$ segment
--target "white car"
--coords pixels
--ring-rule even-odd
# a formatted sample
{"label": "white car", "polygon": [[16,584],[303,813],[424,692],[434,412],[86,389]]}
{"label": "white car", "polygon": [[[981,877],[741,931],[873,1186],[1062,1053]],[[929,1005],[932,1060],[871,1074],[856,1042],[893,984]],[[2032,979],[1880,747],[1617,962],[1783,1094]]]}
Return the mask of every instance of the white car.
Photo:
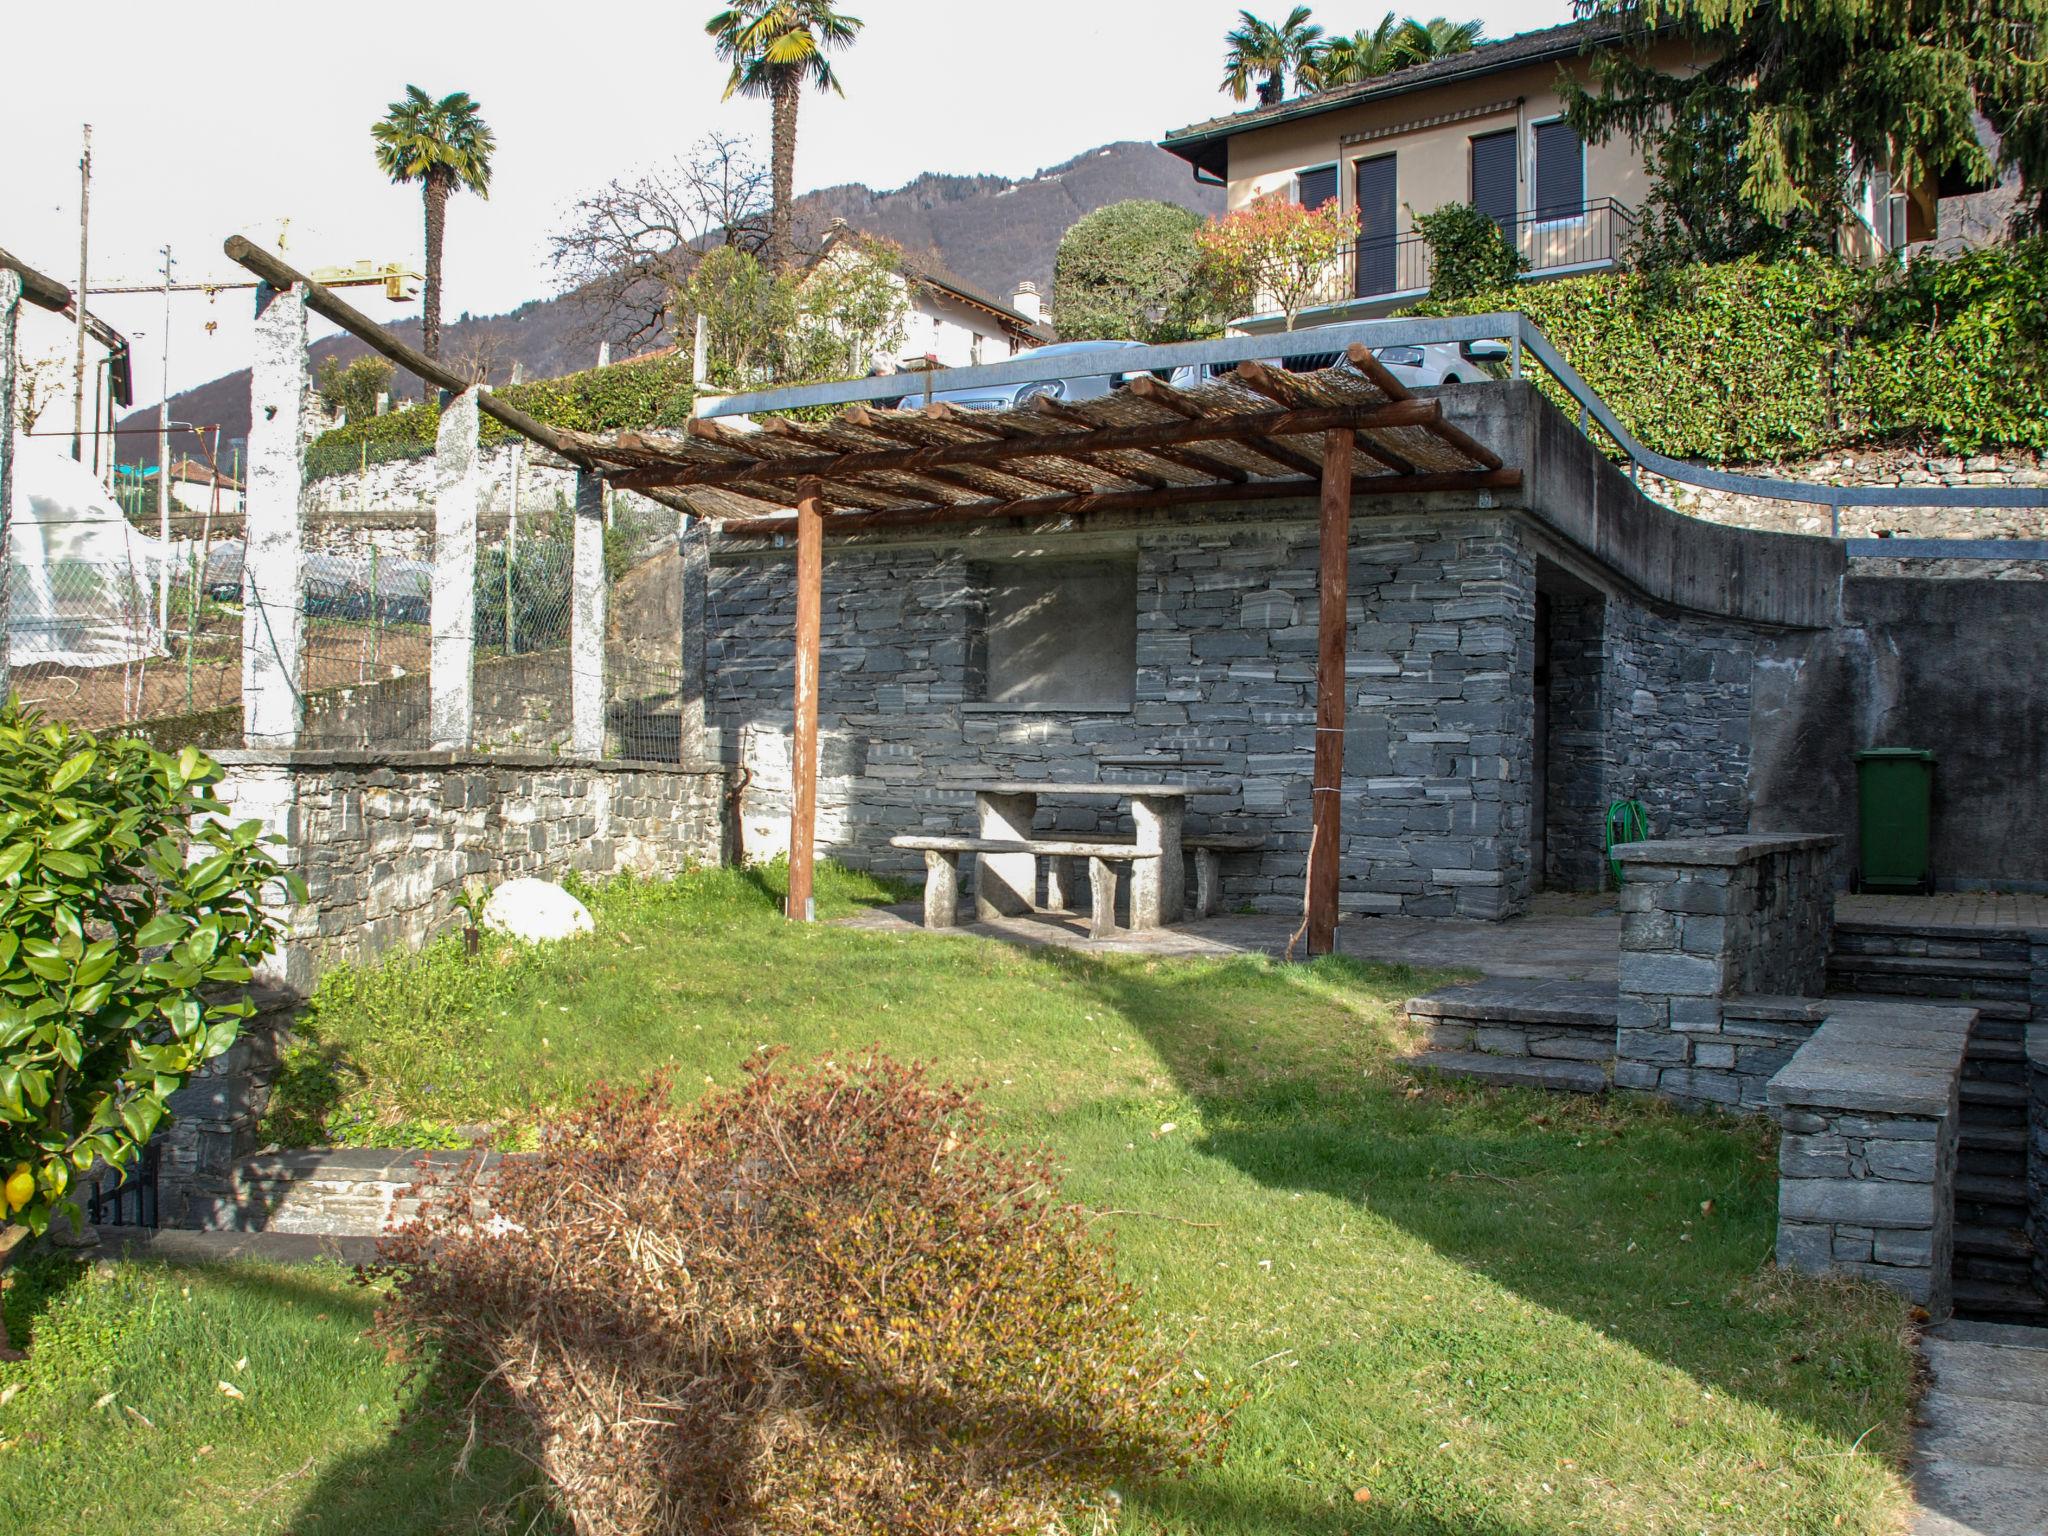
{"label": "white car", "polygon": [[[1507,345],[1494,339],[1461,343],[1436,343],[1412,346],[1389,346],[1373,349],[1377,358],[1398,381],[1412,388],[1479,382],[1493,376],[1485,365],[1505,361],[1510,354]],[[1171,383],[1185,388],[1227,374],[1236,364],[1184,365],[1174,371]],[[1266,359],[1267,365],[1297,372],[1311,372],[1339,362],[1340,352],[1301,355],[1288,360]]]}

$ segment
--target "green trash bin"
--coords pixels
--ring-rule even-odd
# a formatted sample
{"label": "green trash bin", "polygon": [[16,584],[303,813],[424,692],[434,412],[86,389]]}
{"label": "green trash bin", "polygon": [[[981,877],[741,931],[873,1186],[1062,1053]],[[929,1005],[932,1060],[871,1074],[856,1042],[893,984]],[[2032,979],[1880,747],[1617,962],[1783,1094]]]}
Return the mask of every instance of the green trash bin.
{"label": "green trash bin", "polygon": [[1935,758],[1929,750],[1906,748],[1881,748],[1857,752],[1861,862],[1860,889],[1871,892],[1931,892],[1931,805]]}

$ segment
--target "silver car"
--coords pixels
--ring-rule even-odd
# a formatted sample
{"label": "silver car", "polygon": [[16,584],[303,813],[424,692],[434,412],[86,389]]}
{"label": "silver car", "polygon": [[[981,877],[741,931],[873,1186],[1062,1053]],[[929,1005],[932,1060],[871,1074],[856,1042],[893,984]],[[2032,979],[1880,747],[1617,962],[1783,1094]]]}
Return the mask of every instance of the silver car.
{"label": "silver car", "polygon": [[[1114,368],[1117,353],[1143,347],[1136,341],[1094,340],[1046,345],[1023,355],[1031,359],[1073,358],[1076,373],[1051,380],[950,389],[934,388],[906,396],[898,403],[902,409],[919,409],[932,400],[967,410],[1000,410],[1018,407],[1040,398],[1071,402],[1105,397],[1124,385],[1128,374]],[[924,376],[927,383],[936,383],[943,371]]]}

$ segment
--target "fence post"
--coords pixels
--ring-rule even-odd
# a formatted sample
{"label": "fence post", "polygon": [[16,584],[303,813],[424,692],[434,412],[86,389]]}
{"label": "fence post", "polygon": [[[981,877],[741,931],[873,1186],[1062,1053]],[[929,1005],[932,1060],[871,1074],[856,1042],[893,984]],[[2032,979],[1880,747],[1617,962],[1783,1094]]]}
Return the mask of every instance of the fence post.
{"label": "fence post", "polygon": [[571,630],[571,754],[578,757],[601,758],[605,741],[607,588],[604,554],[604,480],[594,471],[579,469],[576,480],[572,561]]}
{"label": "fence post", "polygon": [[430,592],[430,725],[434,749],[464,752],[472,745],[474,705],[475,596],[480,478],[478,459],[479,418],[477,389],[473,387],[455,396],[441,414],[435,458],[434,553]]}
{"label": "fence post", "polygon": [[709,527],[692,518],[678,536],[682,589],[679,682],[679,723],[678,762],[685,767],[699,769],[709,767],[711,759],[708,741],[706,627],[709,591]]}
{"label": "fence post", "polygon": [[302,640],[302,505],[305,434],[308,421],[307,314],[303,290],[258,285],[251,376],[251,415],[245,497],[244,602],[242,648],[243,734],[247,748],[296,748],[305,717],[299,683]]}
{"label": "fence post", "polygon": [[23,284],[18,272],[0,267],[0,703],[4,703],[10,692],[10,632],[9,589],[11,585],[11,558],[9,536],[11,522],[15,425],[16,329]]}

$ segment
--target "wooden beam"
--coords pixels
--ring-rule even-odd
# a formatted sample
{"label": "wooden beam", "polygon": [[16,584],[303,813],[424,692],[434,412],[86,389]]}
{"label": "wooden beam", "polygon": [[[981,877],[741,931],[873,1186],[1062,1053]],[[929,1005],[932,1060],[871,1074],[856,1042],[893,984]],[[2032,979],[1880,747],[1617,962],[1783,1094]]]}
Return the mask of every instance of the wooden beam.
{"label": "wooden beam", "polygon": [[[1239,364],[1231,376],[1253,391],[1282,405],[1297,406],[1302,404],[1306,391],[1292,380],[1296,377],[1253,360]],[[1415,474],[1418,468],[1411,460],[1383,446],[1367,435],[1354,433],[1354,448],[1396,474]]]}
{"label": "wooden beam", "polygon": [[[963,418],[968,415],[941,402],[937,409],[942,413],[935,418],[922,418],[916,413],[879,411],[859,404],[848,407],[841,418],[851,427],[915,447],[934,446],[932,439],[919,434],[915,422],[920,419],[940,419],[956,425],[975,427],[986,435],[996,435]],[[1093,488],[1092,483],[1077,474],[1063,477],[1039,465],[1031,471],[1004,467],[1000,472],[1010,477],[1060,493]],[[971,483],[956,476],[963,485]]]}
{"label": "wooden beam", "polygon": [[611,477],[619,488],[711,486],[779,479],[788,481],[884,471],[1000,465],[1014,459],[1092,453],[1277,436],[1312,436],[1334,428],[1424,425],[1437,419],[1441,411],[1434,401],[1404,401],[1204,418],[1021,439],[1006,439],[908,449],[848,453],[743,466],[679,462],[668,468],[633,470]]}
{"label": "wooden beam", "polygon": [[1319,604],[1316,729],[1311,792],[1311,836],[1306,883],[1307,954],[1311,958],[1332,953],[1335,949],[1342,831],[1342,797],[1347,680],[1346,657],[1350,507],[1352,500],[1353,439],[1350,431],[1331,431],[1325,438],[1320,506],[1319,553]]}
{"label": "wooden beam", "polygon": [[[914,476],[908,471],[896,473],[925,482],[918,489],[933,497],[934,508],[952,505],[943,494],[944,489],[965,489],[985,498],[991,494],[987,487],[960,473],[940,470],[923,472]],[[782,418],[763,418],[761,429],[763,434],[779,437],[828,451],[836,451],[830,441],[814,430],[801,427]],[[901,487],[878,484],[874,475],[844,477],[855,484],[882,494],[900,496],[906,494]],[[1065,492],[1069,487],[1008,471],[1001,472],[1031,485],[1048,485],[1054,490]]]}
{"label": "wooden beam", "polygon": [[[1456,426],[1440,418],[1428,425],[1432,433],[1489,469],[1499,469],[1503,462],[1495,452]],[[1351,363],[1369,376],[1393,399],[1413,399],[1412,393],[1394,377],[1370,350],[1361,344],[1353,343],[1347,349],[1347,357]]]}
{"label": "wooden beam", "polygon": [[72,304],[72,294],[68,286],[30,266],[4,249],[0,249],[0,267],[14,270],[21,277],[23,298],[43,309],[60,313],[67,311]]}
{"label": "wooden beam", "polygon": [[[398,338],[327,289],[272,254],[236,234],[223,243],[227,256],[275,288],[302,287],[308,308],[345,329],[379,353],[435,386],[460,394],[475,382],[458,374]],[[496,397],[488,388],[478,388],[480,410],[508,428],[585,468],[593,467],[590,456],[569,444],[559,431]]]}
{"label": "wooden beam", "polygon": [[[1130,389],[1141,398],[1170,410],[1190,420],[1206,420],[1223,419],[1201,409],[1183,396],[1180,391],[1153,378],[1143,377],[1131,381]],[[1246,443],[1251,450],[1295,473],[1318,477],[1321,467],[1313,461],[1280,445],[1261,439]]]}
{"label": "wooden beam", "polygon": [[796,506],[797,536],[794,695],[792,746],[793,785],[786,915],[790,921],[807,922],[815,920],[814,875],[817,781],[819,760],[818,721],[822,611],[822,562],[823,520],[819,486],[813,481],[801,487]]}
{"label": "wooden beam", "polygon": [[[1242,502],[1313,498],[1319,494],[1321,478],[1257,481],[1238,486],[1201,485],[1126,492],[1093,492],[1002,502],[982,502],[938,508],[889,509],[834,514],[824,519],[830,534],[987,523],[1021,518],[1080,515],[1110,511],[1145,511],[1188,505],[1227,505]],[[1353,496],[1514,488],[1522,482],[1519,469],[1495,471],[1446,472],[1405,476],[1375,476],[1353,483]],[[796,530],[797,522],[788,516],[727,521],[718,526],[722,536],[738,539],[784,537]]]}
{"label": "wooden beam", "polygon": [[[1162,489],[1175,483],[1155,474],[1105,462],[1099,457],[1091,456],[1083,461],[1112,476],[1154,489]],[[1075,407],[1062,401],[1042,396],[1032,401],[1032,408],[1055,419],[1090,430],[1099,426]]]}

